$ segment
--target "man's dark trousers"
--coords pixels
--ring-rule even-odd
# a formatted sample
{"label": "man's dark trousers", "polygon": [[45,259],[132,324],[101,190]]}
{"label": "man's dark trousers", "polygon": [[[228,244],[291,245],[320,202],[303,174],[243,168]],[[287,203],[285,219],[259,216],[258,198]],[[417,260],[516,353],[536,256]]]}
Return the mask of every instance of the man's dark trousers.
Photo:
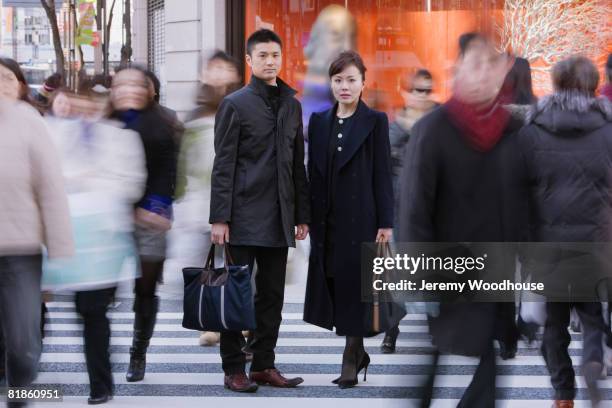
{"label": "man's dark trousers", "polygon": [[590,362],[602,362],[603,358],[602,338],[605,330],[605,325],[602,315],[601,304],[597,302],[577,303],[565,303],[547,302],[546,307],[547,315],[542,344],[542,352],[551,377],[551,382],[555,391],[555,399],[570,400],[575,398],[576,391],[575,384],[575,375],[568,349],[571,339],[568,329],[571,307],[575,308],[579,315],[582,327],[583,339],[582,364]]}
{"label": "man's dark trousers", "polygon": [[[256,290],[254,302],[257,328],[249,334],[248,349],[254,354],[250,371],[262,371],[269,368],[274,368],[275,356],[274,350],[276,346],[282,315],[288,248],[284,247],[279,248],[229,245],[229,251],[235,265],[249,265],[252,272],[254,262],[258,263],[255,279]],[[245,346],[246,342],[240,331],[221,331],[220,348],[223,369],[226,374],[244,373],[246,361],[245,354],[242,350]]]}

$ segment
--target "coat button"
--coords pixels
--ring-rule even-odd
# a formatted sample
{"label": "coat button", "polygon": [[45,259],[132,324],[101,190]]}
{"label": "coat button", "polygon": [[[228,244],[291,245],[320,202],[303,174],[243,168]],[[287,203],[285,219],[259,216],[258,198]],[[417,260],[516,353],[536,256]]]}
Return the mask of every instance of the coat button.
{"label": "coat button", "polygon": [[340,146],[336,149],[340,152],[343,150],[341,146]]}
{"label": "coat button", "polygon": [[340,139],[343,137],[342,133],[339,133],[337,137]]}

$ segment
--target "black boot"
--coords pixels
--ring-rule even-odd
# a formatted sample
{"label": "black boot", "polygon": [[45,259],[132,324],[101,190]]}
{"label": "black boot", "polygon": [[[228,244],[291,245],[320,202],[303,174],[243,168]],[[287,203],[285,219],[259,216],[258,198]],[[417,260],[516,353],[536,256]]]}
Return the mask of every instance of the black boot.
{"label": "black boot", "polygon": [[133,343],[130,349],[130,361],[126,378],[127,382],[133,382],[140,381],[144,378],[146,363],[146,351],[153,333],[159,302],[159,297],[145,298],[136,296],[134,303],[134,310],[135,314]]}
{"label": "black boot", "polygon": [[387,331],[384,338],[380,348],[382,353],[387,354],[391,354],[395,352],[396,348],[396,343],[399,333],[400,333],[399,326],[395,326]]}

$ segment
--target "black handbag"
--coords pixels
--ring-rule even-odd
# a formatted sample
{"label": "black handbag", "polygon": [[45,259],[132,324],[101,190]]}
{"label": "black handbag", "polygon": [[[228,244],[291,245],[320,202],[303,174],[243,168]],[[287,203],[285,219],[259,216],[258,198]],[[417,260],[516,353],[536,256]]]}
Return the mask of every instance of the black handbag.
{"label": "black handbag", "polygon": [[[368,305],[368,311],[365,317],[365,328],[368,336],[372,336],[390,329],[397,326],[406,314],[403,302],[400,302],[395,299],[382,299],[378,291],[372,290],[372,303]],[[380,242],[377,247],[377,257],[393,257],[392,251],[389,243],[384,243]]]}
{"label": "black handbag", "polygon": [[216,247],[212,244],[204,268],[188,267],[183,269],[184,284],[183,317],[182,326],[188,329],[203,331],[233,331],[252,330],[256,328],[253,294],[250,269],[248,265],[234,265],[228,247],[224,247],[225,264],[223,268],[215,268],[214,261],[214,251]]}

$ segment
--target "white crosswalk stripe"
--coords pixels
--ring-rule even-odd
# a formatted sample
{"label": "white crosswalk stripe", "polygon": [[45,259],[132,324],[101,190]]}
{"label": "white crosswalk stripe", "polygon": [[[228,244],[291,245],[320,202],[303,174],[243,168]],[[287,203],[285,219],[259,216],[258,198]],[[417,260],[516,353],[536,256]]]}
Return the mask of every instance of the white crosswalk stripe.
{"label": "white crosswalk stripe", "polygon": [[[277,365],[282,372],[306,379],[298,389],[286,390],[261,387],[248,403],[250,407],[311,407],[315,404],[320,407],[351,408],[362,406],[388,408],[417,406],[417,398],[431,360],[431,345],[428,339],[425,315],[411,313],[402,322],[397,354],[385,355],[379,352],[381,336],[364,340],[372,359],[367,381],[350,390],[340,390],[330,382],[339,374],[344,339],[329,332],[302,322],[302,304],[286,304],[277,349]],[[129,356],[133,315],[130,299],[121,299],[121,303],[108,312],[112,321],[111,358],[117,395],[112,402],[112,407],[157,406],[199,407],[208,405],[230,407],[243,405],[245,396],[232,393],[224,389],[218,347],[198,347],[198,333],[181,328],[181,301],[162,300],[157,326],[147,357],[147,373],[143,382],[127,384],[125,377]],[[60,385],[66,394],[62,406],[86,406],[88,381],[83,352],[82,323],[74,308],[74,303],[68,300],[49,302],[43,353],[37,383]],[[524,407],[549,407],[552,394],[550,380],[538,349],[520,343],[518,358],[506,361],[498,360],[497,379],[499,406],[507,408]],[[433,407],[454,407],[470,381],[478,361],[475,357],[441,356],[435,383]],[[574,334],[570,349],[575,366],[579,366],[582,343],[579,335]],[[578,399],[576,407],[588,406],[582,377],[577,377]],[[599,382],[605,398],[604,407],[612,397],[612,379],[606,379]]]}

